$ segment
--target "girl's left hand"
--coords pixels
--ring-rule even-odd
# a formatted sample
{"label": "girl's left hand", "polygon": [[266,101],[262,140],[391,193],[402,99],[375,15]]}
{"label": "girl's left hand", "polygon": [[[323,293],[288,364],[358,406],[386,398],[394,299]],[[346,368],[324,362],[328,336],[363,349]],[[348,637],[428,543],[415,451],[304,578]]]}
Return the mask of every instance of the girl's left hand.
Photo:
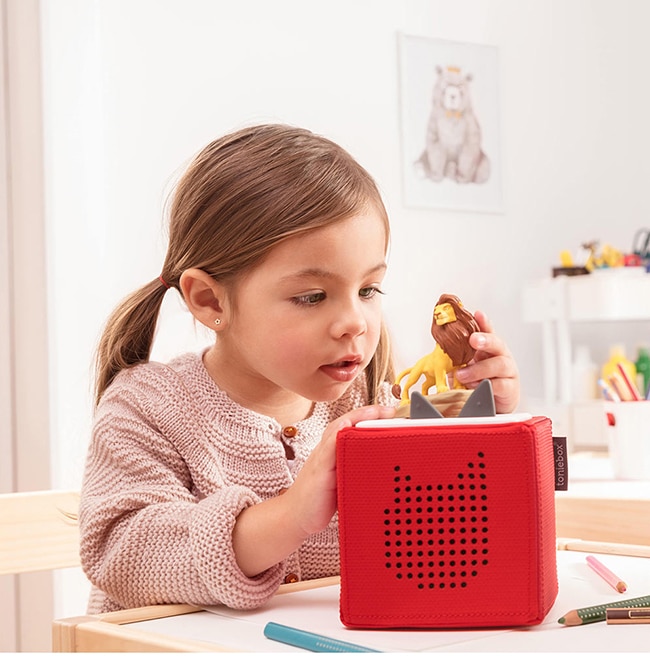
{"label": "girl's left hand", "polygon": [[519,372],[515,360],[504,342],[494,333],[492,325],[483,311],[477,311],[474,315],[481,331],[471,334],[469,338],[470,346],[476,350],[474,358],[467,366],[456,371],[456,379],[469,389],[475,389],[483,379],[491,379],[497,413],[509,413],[515,410],[519,402],[520,392]]}

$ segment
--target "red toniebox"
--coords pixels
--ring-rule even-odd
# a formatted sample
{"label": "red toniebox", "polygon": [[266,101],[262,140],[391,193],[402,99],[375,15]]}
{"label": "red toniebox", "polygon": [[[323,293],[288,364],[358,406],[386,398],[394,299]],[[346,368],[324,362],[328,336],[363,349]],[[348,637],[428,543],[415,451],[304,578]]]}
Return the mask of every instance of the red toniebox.
{"label": "red toniebox", "polygon": [[338,506],[340,526],[341,584],[340,613],[342,624],[358,628],[433,628],[523,626],[541,623],[557,596],[554,494],[554,457],[550,419],[525,415],[499,415],[472,419],[389,420],[363,423],[340,432],[337,439]]}

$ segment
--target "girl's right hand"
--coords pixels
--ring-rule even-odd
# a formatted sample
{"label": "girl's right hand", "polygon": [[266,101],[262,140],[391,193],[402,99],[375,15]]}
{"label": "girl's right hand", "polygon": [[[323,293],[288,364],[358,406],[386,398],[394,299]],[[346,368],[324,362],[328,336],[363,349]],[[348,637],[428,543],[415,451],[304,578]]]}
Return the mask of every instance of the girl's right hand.
{"label": "girl's right hand", "polygon": [[293,484],[285,493],[244,509],[237,518],[233,532],[233,547],[238,565],[245,575],[253,577],[286,558],[300,547],[306,538],[326,528],[336,510],[336,437],[339,431],[363,420],[393,418],[395,408],[375,405],[358,408],[339,417],[327,426],[320,441],[308,458]]}
{"label": "girl's right hand", "polygon": [[304,533],[305,537],[325,529],[336,511],[336,437],[339,431],[365,420],[393,418],[396,408],[384,406],[374,405],[361,407],[346,413],[329,424],[324,432],[320,442],[305,463],[296,480],[286,493],[291,495],[292,501],[295,505],[296,521]]}

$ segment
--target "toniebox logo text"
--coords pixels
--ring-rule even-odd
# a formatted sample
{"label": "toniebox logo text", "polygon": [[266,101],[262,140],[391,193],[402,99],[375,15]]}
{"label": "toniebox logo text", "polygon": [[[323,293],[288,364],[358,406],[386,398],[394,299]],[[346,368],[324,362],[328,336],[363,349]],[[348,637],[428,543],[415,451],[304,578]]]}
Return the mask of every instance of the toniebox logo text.
{"label": "toniebox logo text", "polygon": [[554,436],[553,439],[555,479],[555,490],[562,491],[568,490],[568,465],[566,444],[567,440],[566,437],[560,436]]}

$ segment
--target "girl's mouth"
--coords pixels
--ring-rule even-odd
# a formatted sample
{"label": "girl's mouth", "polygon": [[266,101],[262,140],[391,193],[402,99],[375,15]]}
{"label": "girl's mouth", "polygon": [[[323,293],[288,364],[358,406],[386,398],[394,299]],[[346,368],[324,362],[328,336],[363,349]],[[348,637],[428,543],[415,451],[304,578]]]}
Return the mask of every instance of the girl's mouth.
{"label": "girl's mouth", "polygon": [[360,357],[351,357],[353,358],[343,360],[322,366],[319,368],[326,374],[334,380],[338,382],[351,382],[359,373],[362,360]]}

